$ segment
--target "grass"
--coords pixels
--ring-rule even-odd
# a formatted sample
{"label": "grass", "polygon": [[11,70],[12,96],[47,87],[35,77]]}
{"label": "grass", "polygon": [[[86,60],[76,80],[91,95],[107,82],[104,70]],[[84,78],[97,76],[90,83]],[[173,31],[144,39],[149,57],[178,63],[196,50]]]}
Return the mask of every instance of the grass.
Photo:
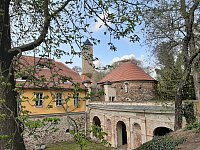
{"label": "grass", "polygon": [[[77,144],[73,141],[69,142],[65,142],[57,143],[50,145],[47,146],[46,150],[80,150],[80,148],[78,144]],[[95,143],[87,141],[86,145],[83,148],[83,150],[111,150],[111,148],[110,147],[106,147],[100,144]]]}

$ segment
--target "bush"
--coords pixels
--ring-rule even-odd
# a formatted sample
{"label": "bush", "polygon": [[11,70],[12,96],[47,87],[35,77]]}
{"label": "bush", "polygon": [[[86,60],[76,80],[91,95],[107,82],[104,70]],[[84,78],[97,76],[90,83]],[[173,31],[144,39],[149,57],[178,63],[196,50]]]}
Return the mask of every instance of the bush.
{"label": "bush", "polygon": [[138,148],[134,149],[137,150],[175,150],[176,147],[180,144],[184,143],[187,140],[183,138],[177,139],[175,139],[169,136],[158,136],[160,137],[155,137],[150,141],[145,143]]}
{"label": "bush", "polygon": [[199,133],[200,131],[200,122],[196,122],[191,124],[190,124],[186,126],[186,129],[189,130],[196,129]]}

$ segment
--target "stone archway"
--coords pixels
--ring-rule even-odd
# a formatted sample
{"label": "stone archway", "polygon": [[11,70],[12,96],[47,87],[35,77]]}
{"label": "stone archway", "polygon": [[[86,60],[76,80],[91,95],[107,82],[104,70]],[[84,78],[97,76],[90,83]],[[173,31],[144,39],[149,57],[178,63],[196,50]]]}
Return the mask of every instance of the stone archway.
{"label": "stone archway", "polygon": [[163,136],[170,132],[174,131],[169,128],[165,127],[158,127],[153,131],[153,135],[156,136]]}
{"label": "stone archway", "polygon": [[134,146],[133,144],[134,148],[135,148],[139,147],[142,143],[142,139],[141,126],[139,124],[135,123],[134,123],[132,127],[133,131],[133,138],[134,142],[133,140]]}
{"label": "stone archway", "polygon": [[118,121],[117,124],[116,128],[117,132],[117,145],[118,147],[124,145],[128,144],[127,143],[127,135],[126,126],[124,122],[122,121]]}
{"label": "stone archway", "polygon": [[100,119],[96,116],[94,116],[93,120],[93,124],[97,126],[101,127],[101,123]]}

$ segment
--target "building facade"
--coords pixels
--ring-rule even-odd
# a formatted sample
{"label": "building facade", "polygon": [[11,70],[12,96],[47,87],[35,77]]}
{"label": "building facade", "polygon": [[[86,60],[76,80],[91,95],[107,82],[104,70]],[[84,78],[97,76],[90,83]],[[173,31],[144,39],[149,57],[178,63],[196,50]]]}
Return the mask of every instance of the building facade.
{"label": "building facade", "polygon": [[95,124],[101,127],[107,134],[106,138],[108,142],[110,142],[112,147],[119,148],[125,150],[130,150],[134,149],[138,147],[142,144],[150,140],[155,136],[162,136],[174,130],[174,111],[173,107],[164,108],[161,104],[157,104],[148,102],[144,104],[145,103],[140,103],[132,102],[128,104],[125,102],[117,102],[113,103],[109,102],[91,102],[89,105],[90,125]]}
{"label": "building facade", "polygon": [[20,94],[20,98],[22,99],[21,108],[30,112],[30,115],[53,114],[59,113],[76,112],[85,112],[85,99],[84,99],[86,92],[86,88],[82,83],[82,79],[80,75],[62,63],[51,59],[41,58],[29,56],[22,56],[20,59],[19,66],[20,72],[17,79],[16,79],[18,90]]}
{"label": "building facade", "polygon": [[99,88],[101,88],[105,93],[105,97],[103,97],[102,101],[108,101],[113,102],[117,101],[126,102],[138,102],[155,100],[156,96],[155,92],[156,92],[157,81],[150,76],[142,69],[134,62],[130,60],[123,60],[118,67],[113,70],[101,80],[98,83]]}

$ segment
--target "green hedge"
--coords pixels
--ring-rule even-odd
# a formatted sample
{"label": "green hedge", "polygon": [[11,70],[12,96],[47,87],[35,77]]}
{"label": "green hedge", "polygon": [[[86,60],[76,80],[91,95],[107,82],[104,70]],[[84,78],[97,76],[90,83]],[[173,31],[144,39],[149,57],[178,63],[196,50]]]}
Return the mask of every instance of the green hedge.
{"label": "green hedge", "polygon": [[134,149],[137,150],[175,150],[176,147],[180,144],[184,143],[187,140],[183,138],[177,139],[175,139],[169,136],[159,136],[161,137],[157,136],[159,137],[155,137],[150,141],[145,143],[138,148]]}

